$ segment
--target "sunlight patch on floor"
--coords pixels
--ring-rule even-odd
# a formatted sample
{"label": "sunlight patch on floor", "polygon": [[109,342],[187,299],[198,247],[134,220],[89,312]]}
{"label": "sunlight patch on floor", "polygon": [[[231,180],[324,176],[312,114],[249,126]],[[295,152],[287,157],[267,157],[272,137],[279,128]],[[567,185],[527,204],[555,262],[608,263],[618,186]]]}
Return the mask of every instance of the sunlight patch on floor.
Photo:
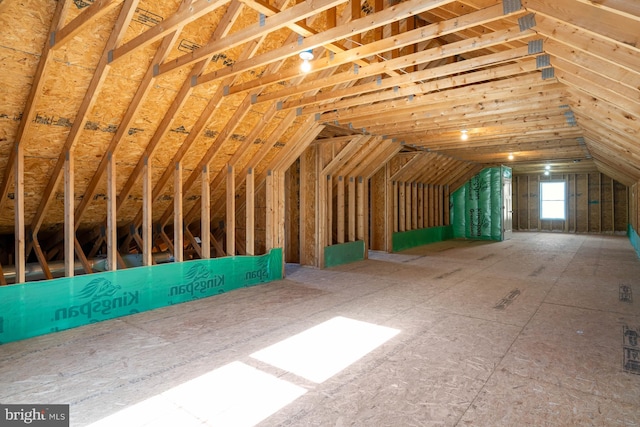
{"label": "sunlight patch on floor", "polygon": [[180,385],[92,424],[91,427],[98,427],[119,425],[134,426],[185,426],[202,425],[206,420],[217,426],[252,426],[263,420],[306,393],[306,389],[282,380],[237,361],[235,361]]}
{"label": "sunlight patch on floor", "polygon": [[316,383],[321,383],[341,371],[361,358],[399,333],[399,330],[338,316],[257,352],[252,354],[251,357],[292,373]]}

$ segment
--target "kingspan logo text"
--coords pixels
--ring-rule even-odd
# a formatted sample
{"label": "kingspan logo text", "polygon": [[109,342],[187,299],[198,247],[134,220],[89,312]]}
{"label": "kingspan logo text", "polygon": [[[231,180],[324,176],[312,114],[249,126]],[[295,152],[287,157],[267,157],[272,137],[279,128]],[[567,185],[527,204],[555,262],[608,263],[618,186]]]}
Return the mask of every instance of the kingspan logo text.
{"label": "kingspan logo text", "polygon": [[193,266],[185,276],[185,284],[174,286],[170,288],[169,297],[188,294],[192,297],[196,294],[204,294],[210,292],[210,290],[223,287],[225,282],[225,275],[212,275],[206,266],[199,264]]}
{"label": "kingspan logo text", "polygon": [[90,300],[82,304],[66,306],[55,311],[55,320],[79,317],[85,317],[90,320],[97,315],[108,315],[115,309],[134,306],[139,304],[139,291],[129,292],[125,292],[117,296],[114,295],[122,288],[118,285],[115,285],[103,278],[93,280],[86,285],[78,295],[81,298]]}

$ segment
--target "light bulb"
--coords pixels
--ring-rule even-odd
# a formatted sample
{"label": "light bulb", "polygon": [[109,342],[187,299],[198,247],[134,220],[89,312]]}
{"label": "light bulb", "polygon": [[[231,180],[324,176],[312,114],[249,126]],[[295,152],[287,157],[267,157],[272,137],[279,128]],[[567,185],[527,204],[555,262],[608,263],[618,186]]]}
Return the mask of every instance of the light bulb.
{"label": "light bulb", "polygon": [[509,160],[513,160],[514,158],[513,154],[511,153],[509,153],[508,158]]}
{"label": "light bulb", "polygon": [[466,141],[468,139],[468,135],[467,130],[462,130],[461,133],[461,140]]}
{"label": "light bulb", "polygon": [[302,72],[307,73],[311,70],[311,65],[309,61],[305,59],[302,63],[301,62],[300,68]]}

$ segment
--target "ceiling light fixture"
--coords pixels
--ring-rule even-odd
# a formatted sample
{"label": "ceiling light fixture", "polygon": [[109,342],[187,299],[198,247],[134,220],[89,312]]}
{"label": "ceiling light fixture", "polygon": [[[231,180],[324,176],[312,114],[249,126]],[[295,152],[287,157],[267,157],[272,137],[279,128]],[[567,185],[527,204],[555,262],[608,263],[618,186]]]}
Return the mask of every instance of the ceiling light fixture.
{"label": "ceiling light fixture", "polygon": [[468,131],[466,130],[461,130],[461,137],[460,135],[461,140],[466,141],[468,138]]}
{"label": "ceiling light fixture", "polygon": [[509,160],[513,160],[514,158],[514,157],[513,153],[509,153],[508,158]]}
{"label": "ceiling light fixture", "polygon": [[545,170],[547,170],[547,171],[551,169],[551,166],[549,165],[545,165]]}
{"label": "ceiling light fixture", "polygon": [[311,69],[311,65],[309,61],[313,60],[314,59],[314,55],[313,54],[312,49],[308,49],[299,53],[299,56],[303,61],[300,67],[301,71],[305,73],[309,72]]}
{"label": "ceiling light fixture", "polygon": [[549,170],[545,170],[544,173],[545,176],[548,176],[550,174]]}

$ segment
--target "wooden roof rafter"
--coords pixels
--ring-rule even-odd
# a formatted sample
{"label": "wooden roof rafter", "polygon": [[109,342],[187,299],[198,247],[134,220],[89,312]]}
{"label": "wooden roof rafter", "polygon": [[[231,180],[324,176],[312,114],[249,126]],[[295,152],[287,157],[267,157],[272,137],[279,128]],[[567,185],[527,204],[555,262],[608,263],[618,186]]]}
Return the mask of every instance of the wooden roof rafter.
{"label": "wooden roof rafter", "polygon": [[[320,58],[312,63],[314,72],[329,68],[351,63],[361,64],[359,58],[374,56],[387,51],[415,44],[417,40],[425,40],[432,39],[441,35],[457,31],[461,28],[470,27],[494,20],[505,18],[500,7],[494,6],[479,11],[468,16],[463,20],[455,19],[426,27],[422,27],[399,34],[392,38],[383,39],[363,45],[359,45],[350,49],[326,58]],[[261,61],[259,56],[254,61],[243,64],[235,64],[233,68],[223,69],[198,77],[197,83],[202,84],[211,82],[233,73],[240,73],[265,64],[273,59],[274,54],[266,55]],[[263,77],[231,87],[229,93],[233,94],[284,81],[296,76],[299,74],[298,70],[292,69],[273,76]],[[277,56],[290,56],[291,52],[300,49],[299,43],[284,46],[277,50],[283,52]],[[334,29],[341,32],[329,39],[347,36],[353,31],[350,26],[345,26]],[[399,18],[385,12],[384,16],[375,20],[376,24],[381,25],[385,22],[383,18],[397,22]],[[382,72],[391,75],[399,75],[398,71],[390,74],[391,69]],[[311,39],[310,45],[318,44]],[[522,12],[512,12],[516,14]],[[360,26],[359,30],[364,28]]]}
{"label": "wooden roof rafter", "polygon": [[[451,56],[463,51],[477,50],[485,46],[503,42],[507,40],[516,40],[535,37],[535,32],[527,30],[521,32],[517,27],[503,31],[498,34],[493,33],[470,40],[465,40],[445,48],[436,48],[374,64],[355,72],[342,73],[327,79],[317,79],[311,82],[305,83],[294,88],[288,88],[259,97],[257,102],[275,101],[284,97],[302,93],[314,88],[330,87],[340,83],[361,79],[365,77],[376,77],[388,69],[398,70],[414,64],[428,62],[437,57]],[[479,58],[470,59],[456,64],[459,68],[474,69],[488,64],[484,63],[493,59],[495,55],[500,55],[501,58],[516,59],[530,54],[527,46],[497,54],[485,55]],[[409,80],[414,81],[426,80],[433,77],[433,68],[419,72],[415,72],[408,75]],[[289,103],[285,108],[294,108]],[[327,100],[335,99],[335,96]],[[442,69],[446,67],[438,67]]]}

